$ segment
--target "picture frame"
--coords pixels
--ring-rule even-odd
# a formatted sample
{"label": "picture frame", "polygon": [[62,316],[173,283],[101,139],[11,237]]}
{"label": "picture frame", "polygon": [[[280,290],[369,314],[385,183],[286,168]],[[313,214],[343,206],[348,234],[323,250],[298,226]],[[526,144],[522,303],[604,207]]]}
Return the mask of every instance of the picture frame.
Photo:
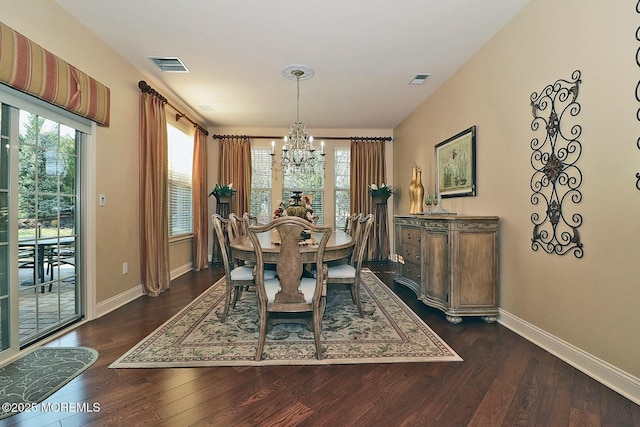
{"label": "picture frame", "polygon": [[471,196],[476,196],[477,192],[476,173],[476,127],[475,125],[439,143],[435,147],[436,169],[436,193],[444,198]]}

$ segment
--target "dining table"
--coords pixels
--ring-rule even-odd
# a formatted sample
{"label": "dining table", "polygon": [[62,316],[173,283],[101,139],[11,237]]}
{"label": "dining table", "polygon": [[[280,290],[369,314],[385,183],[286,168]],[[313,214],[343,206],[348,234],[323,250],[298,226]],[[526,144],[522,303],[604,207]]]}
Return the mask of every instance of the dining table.
{"label": "dining table", "polygon": [[[74,247],[77,239],[73,236],[63,236],[61,237],[54,237],[34,238],[22,239],[18,240],[18,246],[20,251],[28,254],[28,258],[32,261],[28,262],[33,269],[33,286],[39,281],[41,285],[46,281],[44,265],[46,261],[51,262],[54,255],[54,250],[69,247]],[[49,291],[51,291],[52,286],[50,282],[49,287]],[[41,286],[41,292],[44,292],[44,286]]]}
{"label": "dining table", "polygon": [[[355,242],[351,235],[341,230],[333,230],[325,248],[324,261],[329,261],[341,259],[347,257],[352,253]],[[257,234],[258,239],[263,251],[263,262],[269,264],[277,263],[280,249],[280,239],[277,230],[274,229],[266,232]],[[233,257],[242,260],[252,262],[256,262],[256,256],[254,248],[249,236],[245,234],[239,236],[235,239],[231,240],[230,244]],[[311,263],[315,262],[316,255],[318,248],[318,243],[321,238],[321,233],[317,233],[311,232],[310,238],[300,241],[300,251],[303,263]]]}

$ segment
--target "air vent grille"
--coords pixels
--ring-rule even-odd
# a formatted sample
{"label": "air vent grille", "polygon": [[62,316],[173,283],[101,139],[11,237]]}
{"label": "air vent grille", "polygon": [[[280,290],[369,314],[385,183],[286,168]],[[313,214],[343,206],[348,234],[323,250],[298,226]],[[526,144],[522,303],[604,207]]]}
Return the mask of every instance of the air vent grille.
{"label": "air vent grille", "polygon": [[416,75],[410,82],[410,84],[415,85],[419,85],[424,84],[424,83],[431,74],[428,74],[424,73],[422,74],[416,74]]}
{"label": "air vent grille", "polygon": [[161,71],[166,72],[171,72],[188,73],[189,71],[182,61],[176,57],[148,57]]}

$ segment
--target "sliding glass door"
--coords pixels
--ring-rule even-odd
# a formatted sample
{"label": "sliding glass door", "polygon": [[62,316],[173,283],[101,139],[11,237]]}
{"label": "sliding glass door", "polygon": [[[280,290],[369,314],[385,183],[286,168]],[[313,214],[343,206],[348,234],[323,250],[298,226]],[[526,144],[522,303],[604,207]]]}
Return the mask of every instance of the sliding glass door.
{"label": "sliding glass door", "polygon": [[60,114],[38,105],[31,106],[27,101],[18,99],[19,107],[13,102],[15,98],[0,91],[1,111],[0,132],[2,140],[0,157],[0,361],[4,358],[3,351],[12,354],[82,318],[84,314],[84,287],[82,270],[81,223],[81,150],[85,134],[78,129],[86,126]]}
{"label": "sliding glass door", "polygon": [[9,349],[11,345],[10,336],[11,338],[10,329],[11,324],[10,319],[11,312],[10,308],[9,281],[9,256],[10,252],[9,239],[9,174],[10,168],[9,149],[10,145],[9,138],[9,107],[0,103],[0,353]]}
{"label": "sliding glass door", "polygon": [[79,295],[80,297],[77,228],[78,196],[78,154],[80,133],[68,126],[25,110],[20,110],[18,168],[18,243],[17,248],[18,260],[20,327],[20,345],[23,346],[59,328],[65,324],[80,318]]}

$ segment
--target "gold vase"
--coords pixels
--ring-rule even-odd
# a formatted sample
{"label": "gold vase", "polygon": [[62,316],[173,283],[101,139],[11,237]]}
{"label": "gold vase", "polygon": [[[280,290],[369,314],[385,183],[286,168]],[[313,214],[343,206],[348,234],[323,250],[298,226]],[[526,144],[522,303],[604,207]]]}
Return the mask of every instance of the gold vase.
{"label": "gold vase", "polygon": [[415,212],[413,213],[418,213],[423,212],[424,188],[423,183],[422,185],[421,179],[422,173],[420,168],[418,168],[417,175],[417,179],[414,198],[415,202]]}
{"label": "gold vase", "polygon": [[416,209],[415,191],[417,183],[417,165],[414,164],[412,168],[412,180],[409,186],[410,209],[409,212],[412,214],[416,213],[415,207]]}

